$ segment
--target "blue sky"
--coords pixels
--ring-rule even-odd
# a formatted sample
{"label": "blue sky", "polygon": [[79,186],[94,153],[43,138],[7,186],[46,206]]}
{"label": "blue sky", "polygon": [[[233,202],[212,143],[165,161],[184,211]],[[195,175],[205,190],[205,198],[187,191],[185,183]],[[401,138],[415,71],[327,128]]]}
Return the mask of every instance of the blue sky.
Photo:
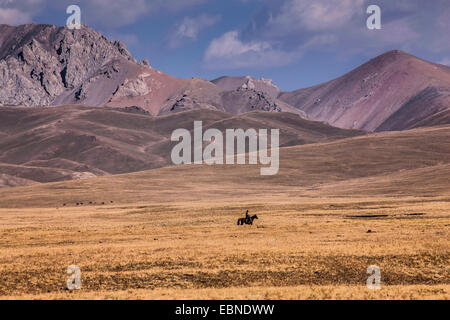
{"label": "blue sky", "polygon": [[[210,80],[223,75],[247,75],[270,78],[285,91],[311,86],[339,76],[387,50],[400,49],[425,59],[450,65],[450,0],[440,0],[252,0],[85,0],[77,1],[55,0],[0,0],[0,23],[16,25],[31,22],[64,25],[68,16],[65,11],[68,5],[77,4],[81,8],[82,22],[111,38],[122,40],[137,59],[148,58],[153,67],[177,77],[201,77]],[[382,30],[368,30],[366,26],[367,8],[371,3],[381,7]]]}

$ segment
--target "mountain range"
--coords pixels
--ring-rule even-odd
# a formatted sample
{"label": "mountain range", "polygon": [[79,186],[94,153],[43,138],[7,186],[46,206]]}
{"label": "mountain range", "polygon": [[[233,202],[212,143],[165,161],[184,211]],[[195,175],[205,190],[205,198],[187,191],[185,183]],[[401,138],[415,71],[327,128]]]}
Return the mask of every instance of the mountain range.
{"label": "mountain range", "polygon": [[204,109],[214,109],[237,114],[254,110],[279,111],[288,111],[305,116],[303,112],[277,99],[276,95],[267,94],[250,87],[229,91],[209,81],[197,78],[181,79],[170,76],[150,67],[148,60],[137,62],[127,50],[122,42],[118,41],[111,42],[97,32],[85,26],[78,30],[51,25],[28,24],[15,27],[0,24],[0,68],[3,72],[0,76],[0,105],[40,106],[78,104],[93,106],[128,107],[138,106],[154,115],[158,115],[199,108]]}
{"label": "mountain range", "polygon": [[280,147],[287,147],[328,142],[360,136],[373,135],[375,131],[396,131],[424,127],[450,124],[450,67],[425,61],[398,50],[388,52],[371,60],[337,79],[312,87],[285,93],[269,79],[256,79],[249,76],[235,77],[224,76],[210,81],[198,78],[180,79],[152,68],[148,60],[136,61],[122,42],[109,40],[91,28],[84,26],[79,30],[70,30],[64,27],[31,23],[15,27],[0,24],[0,186],[15,186],[126,173],[170,166],[171,132],[179,127],[192,130],[193,120],[203,120],[203,126],[217,128],[223,131],[227,128],[280,128]]}

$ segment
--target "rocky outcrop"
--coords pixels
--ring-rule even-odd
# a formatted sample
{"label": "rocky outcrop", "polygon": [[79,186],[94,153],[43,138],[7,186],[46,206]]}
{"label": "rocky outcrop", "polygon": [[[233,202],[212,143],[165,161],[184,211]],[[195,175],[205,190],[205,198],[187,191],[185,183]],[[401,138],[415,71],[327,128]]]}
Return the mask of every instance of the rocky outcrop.
{"label": "rocky outcrop", "polygon": [[256,111],[254,110],[262,111],[281,112],[282,110],[275,100],[265,93],[257,90],[252,86],[245,85],[235,90],[226,92],[222,94],[222,99],[227,106],[228,104],[230,108],[237,108],[236,113],[242,113],[248,111]]}
{"label": "rocky outcrop", "polygon": [[258,80],[250,76],[236,77],[225,76],[220,78],[210,81],[227,91],[232,91],[236,90],[240,88],[245,89],[250,89],[264,93],[267,96],[274,99],[277,98],[280,93],[280,88],[275,85],[271,79],[262,78]]}
{"label": "rocky outcrop", "polygon": [[166,102],[161,110],[160,114],[164,114],[189,110],[194,109],[215,109],[233,114],[240,114],[252,111],[285,112],[295,113],[306,119],[304,112],[291,106],[275,98],[266,92],[258,90],[252,81],[245,82],[240,86],[231,90],[200,79],[192,79],[187,89],[172,97]]}
{"label": "rocky outcrop", "polygon": [[28,24],[16,27],[12,27],[0,24],[0,105],[23,105],[28,106],[49,105],[71,94],[74,101],[86,99],[89,86],[100,78],[111,78],[112,74],[119,72],[120,64],[125,63],[137,63],[120,41],[112,42],[92,29],[84,26],[79,30],[70,30],[64,27],[59,27],[52,25]]}

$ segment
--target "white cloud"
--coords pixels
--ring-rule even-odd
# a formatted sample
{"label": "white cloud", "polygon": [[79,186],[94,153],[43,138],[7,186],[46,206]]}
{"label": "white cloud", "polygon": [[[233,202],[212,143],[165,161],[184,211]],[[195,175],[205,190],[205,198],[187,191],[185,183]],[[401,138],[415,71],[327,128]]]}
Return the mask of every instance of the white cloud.
{"label": "white cloud", "polygon": [[218,15],[215,15],[203,14],[196,17],[185,17],[181,23],[177,24],[173,27],[169,37],[169,46],[172,48],[176,48],[181,46],[189,41],[194,41],[198,39],[199,34],[207,28],[212,26],[219,22],[222,16]]}
{"label": "white cloud", "polygon": [[209,68],[270,67],[285,65],[297,59],[301,58],[306,51],[320,47],[325,47],[338,43],[338,38],[335,34],[337,29],[350,24],[356,15],[362,16],[365,12],[363,8],[364,0],[285,0],[280,4],[269,9],[264,16],[265,21],[252,20],[245,32],[233,31],[227,32],[220,37],[212,40],[204,55],[205,64]]}
{"label": "white cloud", "polygon": [[255,41],[246,43],[239,39],[239,35],[237,31],[230,31],[212,41],[206,51],[204,59],[207,67],[212,69],[229,68],[254,67],[260,67],[282,65],[286,64],[292,61],[296,53],[290,53],[275,49],[267,42],[259,42]]}
{"label": "white cloud", "polygon": [[299,28],[305,28],[312,31],[334,29],[346,24],[355,16],[360,16],[364,13],[363,8],[364,0],[317,0],[313,1],[307,0],[289,0],[284,3],[279,14],[278,14],[269,21],[269,25],[274,28],[279,28],[283,30],[291,30]]}
{"label": "white cloud", "polygon": [[188,18],[190,17],[185,18],[181,24],[178,29],[178,34],[183,37],[197,38],[199,32],[203,29],[211,26],[215,24],[220,20],[220,16],[215,16],[204,14],[196,18]]}
{"label": "white cloud", "polygon": [[446,58],[444,59],[439,62],[440,64],[450,66],[450,58]]}
{"label": "white cloud", "polygon": [[[382,13],[382,29],[373,31],[366,29],[367,7],[374,2],[370,0],[280,0],[275,3],[267,0],[265,7],[248,22],[246,28],[226,33],[211,42],[205,53],[206,66],[216,67],[222,63],[228,67],[238,65],[271,67],[289,63],[302,57],[308,52],[328,51],[334,53],[337,59],[347,59],[356,54],[371,56],[387,50],[400,49],[417,53],[445,53],[450,47],[450,42],[444,39],[450,31],[450,10],[447,0],[436,0],[431,3],[424,0],[378,0]],[[240,62],[232,63],[231,56]],[[437,22],[430,25],[429,21]]]}
{"label": "white cloud", "polygon": [[206,52],[206,58],[215,57],[224,57],[239,56],[239,55],[251,52],[260,52],[271,49],[270,43],[264,42],[256,42],[245,44],[238,39],[238,31],[231,31],[226,33],[219,38],[213,40],[210,45]]}
{"label": "white cloud", "polygon": [[[198,5],[203,3],[207,0],[132,0],[134,1],[126,0],[81,0],[80,5],[87,18],[87,23],[91,25],[99,25],[103,27],[111,27],[111,28],[124,26],[132,24],[146,16],[150,16],[162,11],[179,11],[189,7]],[[66,0],[67,4],[73,0]]]}
{"label": "white cloud", "polygon": [[384,41],[382,42],[393,43],[399,43],[403,42],[417,39],[421,34],[414,30],[410,23],[409,19],[399,19],[385,24],[383,27],[384,31],[379,39]]}
{"label": "white cloud", "polygon": [[5,8],[0,8],[0,24],[17,25],[23,24],[31,21],[31,16],[29,13],[23,12],[21,10]]}
{"label": "white cloud", "polygon": [[42,9],[42,4],[47,0],[0,0],[0,24],[18,25],[30,22],[32,21],[32,17]]}
{"label": "white cloud", "polygon": [[80,4],[82,12],[82,22],[91,25],[99,26],[103,28],[114,28],[129,25],[137,21],[150,12],[151,7],[147,0],[135,0],[131,2],[127,0],[117,0],[113,1],[107,0],[83,0]]}

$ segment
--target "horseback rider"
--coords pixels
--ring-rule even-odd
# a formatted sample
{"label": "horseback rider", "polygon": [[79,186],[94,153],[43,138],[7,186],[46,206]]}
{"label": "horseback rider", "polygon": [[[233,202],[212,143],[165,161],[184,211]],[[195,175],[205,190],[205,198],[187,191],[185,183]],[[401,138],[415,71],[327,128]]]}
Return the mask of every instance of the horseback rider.
{"label": "horseback rider", "polygon": [[242,225],[246,224],[249,225],[253,225],[253,223],[254,219],[258,219],[258,216],[256,215],[254,215],[250,217],[248,209],[245,214],[245,218],[239,218],[237,222],[237,225]]}

